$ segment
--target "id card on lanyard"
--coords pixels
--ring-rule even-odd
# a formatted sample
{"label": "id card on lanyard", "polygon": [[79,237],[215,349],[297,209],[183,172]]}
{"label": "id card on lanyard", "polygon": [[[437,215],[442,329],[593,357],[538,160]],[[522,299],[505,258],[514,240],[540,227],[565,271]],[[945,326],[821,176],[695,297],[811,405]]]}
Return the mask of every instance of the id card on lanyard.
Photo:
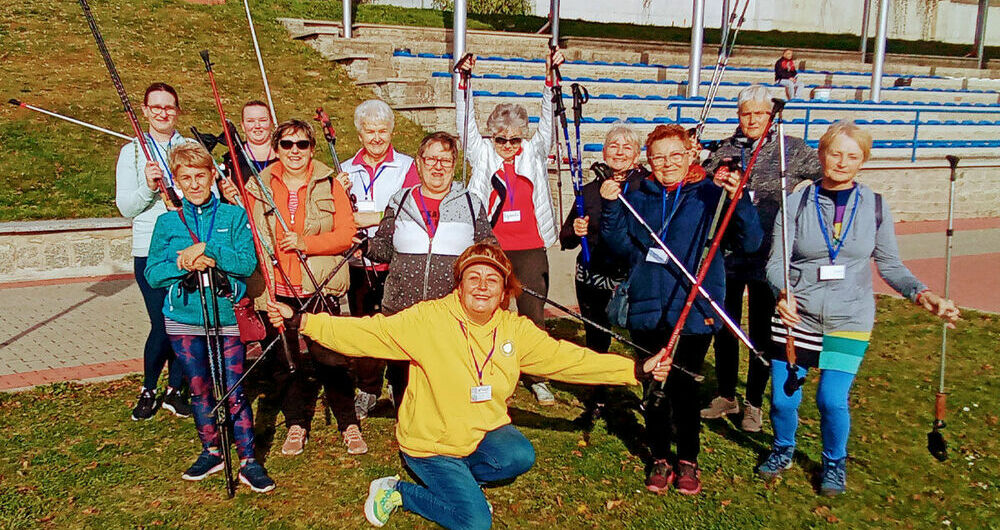
{"label": "id card on lanyard", "polygon": [[[659,234],[660,239],[663,239],[670,223],[679,206],[680,200],[680,195],[683,185],[683,183],[676,188],[669,215],[667,214],[666,209],[667,191],[663,189],[661,216],[662,227]],[[650,263],[661,264],[665,265],[669,262],[668,257],[663,250],[654,244],[648,251],[645,260]]]}
{"label": "id card on lanyard", "polygon": [[[374,195],[374,189],[375,183],[385,169],[387,167],[383,164],[378,169],[373,176],[370,176],[368,185],[366,185],[362,179],[362,186],[364,193],[364,198],[359,198],[357,202],[358,212],[373,212],[377,211]],[[363,173],[367,174],[367,170]]]}
{"label": "id card on lanyard", "polygon": [[508,173],[505,166],[503,169],[503,179],[507,189],[507,196],[510,209],[502,211],[502,223],[517,223],[521,221],[521,211],[516,209],[515,203],[516,187],[518,178],[517,174],[513,170],[513,165],[511,165],[514,176],[513,180],[508,180]]}
{"label": "id card on lanyard", "polygon": [[846,278],[846,266],[836,264],[835,261],[841,250],[846,240],[847,234],[853,223],[857,210],[860,195],[860,191],[855,190],[855,197],[847,224],[843,226],[837,237],[837,244],[834,245],[822,215],[822,210],[819,203],[819,185],[814,185],[814,198],[819,223],[820,227],[828,253],[830,261],[829,265],[820,266],[818,273],[818,281],[831,281],[842,280]]}
{"label": "id card on lanyard", "polygon": [[489,402],[492,398],[492,389],[491,385],[484,385],[482,380],[486,365],[490,362],[495,351],[495,347],[497,330],[493,329],[491,348],[483,363],[482,367],[478,364],[472,344],[471,336],[462,322],[458,323],[466,339],[469,346],[470,354],[474,363],[478,384],[470,386],[470,403]]}

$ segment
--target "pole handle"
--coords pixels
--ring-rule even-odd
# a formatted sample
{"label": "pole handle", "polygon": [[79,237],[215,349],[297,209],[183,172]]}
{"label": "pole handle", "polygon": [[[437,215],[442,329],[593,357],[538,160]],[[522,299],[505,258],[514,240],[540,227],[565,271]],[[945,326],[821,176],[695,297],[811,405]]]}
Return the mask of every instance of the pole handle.
{"label": "pole handle", "polygon": [[9,103],[15,106],[19,107],[23,107],[26,105],[20,101],[16,99],[12,98],[10,100],[9,98]]}
{"label": "pole handle", "polygon": [[205,64],[206,71],[212,71],[212,64],[209,56],[209,52],[207,49],[199,52],[201,57]]}
{"label": "pole handle", "polygon": [[946,412],[946,394],[943,392],[937,392],[935,402],[935,420],[943,425],[944,420]]}
{"label": "pole handle", "polygon": [[[946,155],[946,160],[948,161],[952,171],[953,171],[957,168],[960,158],[954,155]],[[951,180],[955,180],[956,177],[954,173],[951,174]]]}

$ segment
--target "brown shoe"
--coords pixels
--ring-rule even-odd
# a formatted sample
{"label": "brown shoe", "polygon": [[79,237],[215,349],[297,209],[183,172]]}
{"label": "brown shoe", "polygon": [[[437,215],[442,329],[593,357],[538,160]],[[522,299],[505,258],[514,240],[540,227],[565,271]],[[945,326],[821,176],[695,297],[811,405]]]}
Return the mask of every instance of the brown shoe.
{"label": "brown shoe", "polygon": [[281,450],[282,454],[292,456],[301,454],[304,450],[308,437],[307,431],[302,427],[294,424],[289,430]]}
{"label": "brown shoe", "polygon": [[760,432],[762,429],[762,412],[760,408],[752,405],[748,402],[745,402],[744,414],[741,423],[742,430],[749,432]]}
{"label": "brown shoe", "polygon": [[358,425],[352,423],[343,433],[343,439],[344,443],[347,447],[348,454],[355,455],[364,454],[368,452],[368,447],[362,436]]}

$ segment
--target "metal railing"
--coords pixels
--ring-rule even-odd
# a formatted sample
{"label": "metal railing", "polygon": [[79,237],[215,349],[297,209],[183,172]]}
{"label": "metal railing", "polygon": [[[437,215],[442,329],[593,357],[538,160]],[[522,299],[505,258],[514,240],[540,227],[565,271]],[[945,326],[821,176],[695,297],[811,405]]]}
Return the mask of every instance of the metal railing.
{"label": "metal railing", "polygon": [[[872,126],[895,125],[913,125],[912,139],[908,141],[892,141],[884,148],[907,148],[911,150],[911,162],[916,160],[917,149],[921,146],[919,131],[921,125],[945,125],[943,120],[921,121],[921,115],[946,113],[964,115],[980,115],[987,114],[1000,115],[1000,106],[992,108],[971,108],[959,106],[939,105],[941,106],[921,105],[912,106],[893,104],[888,105],[793,103],[788,103],[785,107],[785,116],[790,112],[804,112],[803,121],[804,125],[803,140],[809,142],[809,131],[812,113],[816,111],[879,112],[904,113],[913,114],[913,118],[902,123],[867,124]],[[672,108],[675,112],[675,122],[680,123],[683,110],[689,108],[702,109],[703,101],[693,100],[689,101],[672,102],[667,105],[668,115]],[[716,102],[713,108],[723,108],[736,109],[738,105],[734,102]],[[787,124],[792,120],[786,119]]]}

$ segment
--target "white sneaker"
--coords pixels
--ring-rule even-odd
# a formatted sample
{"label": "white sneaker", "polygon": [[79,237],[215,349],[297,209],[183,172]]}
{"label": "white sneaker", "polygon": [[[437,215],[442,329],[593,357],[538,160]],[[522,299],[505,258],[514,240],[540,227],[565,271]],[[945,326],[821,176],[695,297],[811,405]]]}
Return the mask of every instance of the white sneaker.
{"label": "white sneaker", "polygon": [[531,389],[534,394],[539,405],[546,406],[550,406],[556,403],[555,397],[544,382],[540,382],[531,385]]}

